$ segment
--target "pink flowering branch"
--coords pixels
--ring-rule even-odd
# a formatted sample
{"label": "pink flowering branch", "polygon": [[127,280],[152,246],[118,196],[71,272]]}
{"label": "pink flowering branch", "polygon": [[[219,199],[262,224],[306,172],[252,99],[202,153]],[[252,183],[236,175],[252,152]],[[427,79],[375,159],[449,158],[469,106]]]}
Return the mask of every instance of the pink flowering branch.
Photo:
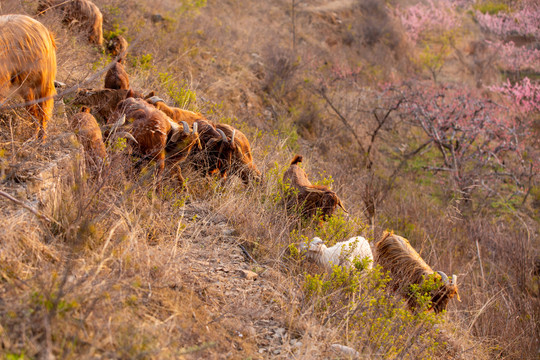
{"label": "pink flowering branch", "polygon": [[536,1],[524,2],[521,9],[510,14],[501,12],[495,15],[492,15],[488,13],[484,14],[479,11],[476,11],[475,17],[481,27],[485,30],[491,33],[502,37],[515,36],[531,37],[536,39],[540,39],[540,3]]}
{"label": "pink flowering branch", "polygon": [[408,38],[414,43],[418,42],[425,34],[439,31],[442,32],[449,31],[461,25],[456,12],[454,4],[443,2],[436,4],[431,0],[426,3],[428,4],[419,3],[405,9],[396,8],[395,14],[400,20],[406,31]]}

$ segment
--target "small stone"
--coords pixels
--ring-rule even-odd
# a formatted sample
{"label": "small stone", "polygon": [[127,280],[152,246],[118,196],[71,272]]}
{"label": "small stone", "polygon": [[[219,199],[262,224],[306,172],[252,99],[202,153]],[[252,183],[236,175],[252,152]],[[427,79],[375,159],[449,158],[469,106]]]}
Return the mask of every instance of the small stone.
{"label": "small stone", "polygon": [[160,14],[154,14],[152,15],[151,16],[151,20],[154,24],[155,23],[161,22],[165,20],[163,16]]}
{"label": "small stone", "polygon": [[222,230],[222,234],[226,236],[232,236],[236,234],[236,230],[231,228],[226,228]]}
{"label": "small stone", "polygon": [[252,271],[248,270],[239,269],[238,271],[241,277],[246,279],[249,280],[254,280],[258,278],[258,274]]}
{"label": "small stone", "polygon": [[329,347],[337,353],[342,354],[340,355],[356,358],[360,356],[360,353],[354,349],[350,347],[339,344],[333,344]]}

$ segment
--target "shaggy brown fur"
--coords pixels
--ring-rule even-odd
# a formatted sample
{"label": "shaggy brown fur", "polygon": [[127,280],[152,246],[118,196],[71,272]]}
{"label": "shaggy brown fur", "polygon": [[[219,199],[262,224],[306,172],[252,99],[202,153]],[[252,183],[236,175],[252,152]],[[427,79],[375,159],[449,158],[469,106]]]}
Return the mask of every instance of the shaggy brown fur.
{"label": "shaggy brown fur", "polygon": [[248,184],[251,180],[260,181],[261,179],[261,174],[254,162],[249,141],[245,135],[245,134],[229,125],[225,124],[217,124],[216,129],[222,130],[228,140],[228,144],[222,144],[224,145],[217,157],[219,158],[218,167],[222,177],[225,177],[228,173],[237,174],[241,177],[244,184]]}
{"label": "shaggy brown fur", "polygon": [[47,124],[51,117],[54,104],[53,97],[55,93],[54,81],[56,76],[56,58],[54,38],[46,28],[39,22],[25,15],[5,15],[0,17],[0,108],[11,91],[15,91],[23,97],[26,102],[30,102],[40,99],[46,99],[36,104],[27,105],[27,108],[31,115],[39,121],[38,137],[45,138]]}
{"label": "shaggy brown fur", "polygon": [[113,38],[108,41],[107,46],[107,50],[111,56],[115,57],[121,55],[121,58],[125,58],[129,45],[127,41],[123,36],[119,35],[115,35]]}
{"label": "shaggy brown fur", "polygon": [[142,98],[143,94],[130,90],[123,89],[119,90],[109,89],[101,89],[97,90],[93,89],[79,89],[73,101],[73,105],[83,105],[93,108],[96,114],[105,124],[115,111],[119,103],[124,100],[128,96],[136,98]]}
{"label": "shaggy brown fur", "polygon": [[117,121],[122,115],[126,115],[126,128],[133,136],[137,142],[135,146],[139,155],[144,158],[156,160],[158,167],[158,174],[162,173],[165,167],[166,158],[168,164],[176,171],[177,177],[181,184],[184,182],[179,165],[189,154],[196,144],[200,145],[198,132],[191,132],[187,123],[183,123],[183,132],[179,125],[175,123],[164,114],[142,99],[138,99],[129,97],[119,103],[115,114],[112,116],[113,122]]}
{"label": "shaggy brown fur", "polygon": [[[382,266],[384,270],[389,271],[392,278],[391,286],[407,298],[408,303],[411,308],[415,308],[417,305],[414,297],[409,294],[410,284],[420,284],[431,274],[442,281],[442,277],[430,268],[405,238],[393,234],[388,232],[384,232],[382,238],[375,244],[375,262]],[[448,280],[448,283],[443,283],[439,289],[432,291],[432,304],[430,308],[437,312],[440,312],[446,309],[450,299],[456,295],[459,301],[458,286]]]}
{"label": "shaggy brown fur", "polygon": [[94,170],[98,170],[100,168],[107,156],[106,149],[103,140],[101,130],[95,118],[90,113],[90,109],[86,107],[82,107],[80,112],[74,115],[70,120],[70,124],[72,129],[75,133],[80,143],[82,144],[87,156],[87,161]]}
{"label": "shaggy brown fur", "polygon": [[129,89],[129,77],[127,73],[124,68],[122,59],[120,59],[116,62],[115,62],[107,72],[105,77],[105,81],[104,88],[108,89],[127,90]]}
{"label": "shaggy brown fur", "polygon": [[298,164],[302,161],[301,155],[296,155],[292,160],[290,166],[283,175],[283,180],[291,185],[296,191],[290,194],[287,200],[287,207],[290,211],[294,209],[301,209],[301,213],[305,218],[310,218],[319,213],[321,216],[321,221],[332,215],[338,206],[345,210],[340,199],[335,192],[325,186],[319,185],[314,185],[310,182],[306,173]]}
{"label": "shaggy brown fur", "polygon": [[74,24],[84,32],[88,34],[89,41],[97,45],[101,46],[103,42],[103,34],[102,29],[103,17],[101,12],[95,4],[88,0],[40,0],[39,2],[37,11],[40,14],[52,8],[63,13],[63,22],[69,25]]}
{"label": "shaggy brown fur", "polygon": [[171,129],[171,125],[166,115],[152,107],[143,100],[130,97],[120,102],[114,115],[112,116],[113,122],[117,121],[122,115],[126,115],[126,121],[128,130],[138,142],[136,147],[140,156],[144,158],[153,159],[157,160],[159,172],[164,169],[165,151],[168,136]]}

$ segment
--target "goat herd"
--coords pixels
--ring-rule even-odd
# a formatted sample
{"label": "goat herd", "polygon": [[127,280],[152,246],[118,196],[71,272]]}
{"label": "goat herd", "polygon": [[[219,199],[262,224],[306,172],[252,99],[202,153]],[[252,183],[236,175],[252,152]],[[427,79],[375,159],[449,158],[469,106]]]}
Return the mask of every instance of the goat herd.
{"label": "goat herd", "polygon": [[[128,75],[122,65],[129,46],[124,38],[117,36],[107,46],[115,61],[106,74],[104,89],[79,89],[73,100],[74,105],[81,105],[80,112],[71,117],[70,124],[85,151],[89,168],[96,171],[107,162],[107,146],[103,139],[125,138],[132,152],[142,161],[155,161],[157,176],[162,177],[165,169],[176,176],[181,186],[185,183],[179,166],[189,163],[203,174],[220,174],[223,178],[230,174],[237,174],[245,184],[261,182],[261,174],[253,160],[249,141],[242,132],[229,125],[211,122],[201,114],[170,106],[153,93],[143,95],[130,88]],[[17,92],[23,98],[29,114],[40,123],[36,135],[42,140],[46,135],[47,123],[51,117],[54,104],[56,69],[56,58],[54,37],[43,24],[27,15],[0,15],[0,109],[5,105],[5,99]],[[449,279],[442,271],[433,271],[405,239],[391,233],[385,233],[375,245],[375,260],[366,238],[356,237],[327,248],[321,239],[316,238],[301,246],[308,256],[330,271],[335,264],[350,267],[355,259],[367,258],[377,263],[392,276],[394,289],[406,297],[411,307],[415,306],[414,300],[408,293],[411,284],[420,284],[429,276],[438,279],[440,286],[431,293],[432,309],[439,312],[445,309],[450,299],[458,294],[456,275]],[[287,208],[295,209],[308,218],[318,216],[321,221],[332,215],[338,206],[345,210],[337,194],[326,186],[314,185],[309,181],[306,172],[298,165],[303,157],[296,155],[282,178],[295,190],[288,193]],[[63,15],[63,23],[74,24],[87,33],[90,41],[102,46],[102,16],[99,8],[88,0],[39,0],[38,12],[56,11]],[[92,113],[104,123],[101,127]]]}

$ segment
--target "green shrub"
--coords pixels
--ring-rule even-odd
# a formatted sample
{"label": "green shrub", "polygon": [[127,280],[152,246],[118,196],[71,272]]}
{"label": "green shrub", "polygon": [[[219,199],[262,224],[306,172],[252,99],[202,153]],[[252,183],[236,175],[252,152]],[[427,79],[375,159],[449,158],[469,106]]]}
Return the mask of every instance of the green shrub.
{"label": "green shrub", "polygon": [[500,12],[504,12],[509,13],[510,9],[508,5],[504,3],[500,2],[492,1],[488,1],[478,4],[476,4],[472,7],[476,10],[479,11],[484,14],[496,15]]}

